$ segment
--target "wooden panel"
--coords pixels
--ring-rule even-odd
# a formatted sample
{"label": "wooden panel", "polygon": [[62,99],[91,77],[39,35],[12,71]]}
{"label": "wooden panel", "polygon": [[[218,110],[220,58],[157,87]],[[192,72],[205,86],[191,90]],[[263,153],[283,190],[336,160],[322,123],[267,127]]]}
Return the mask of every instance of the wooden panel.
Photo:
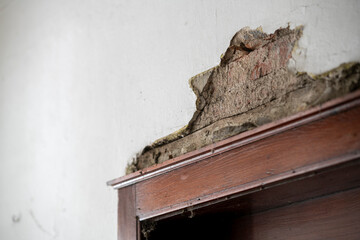
{"label": "wooden panel", "polygon": [[138,230],[138,221],[136,217],[135,200],[135,186],[128,186],[130,187],[123,188],[118,190],[118,240],[137,240]]}
{"label": "wooden panel", "polygon": [[[236,206],[232,212],[219,211],[198,215],[198,212],[194,212],[191,219],[187,214],[158,221],[154,230],[150,235],[148,240],[183,239],[191,240],[196,239],[221,239],[225,240],[236,239],[294,239],[298,240],[302,239],[306,240],[315,239],[359,239],[360,203],[359,188],[350,188],[345,191],[340,191],[327,195],[320,195],[314,198],[309,198],[305,200],[253,214],[247,214],[242,211]],[[244,203],[245,198],[240,202]]]}
{"label": "wooden panel", "polygon": [[360,109],[359,106],[333,116],[320,120],[280,133],[269,138],[265,138],[251,144],[242,146],[184,167],[173,171],[169,174],[157,176],[146,181],[136,184],[137,202],[137,212],[140,218],[145,219],[176,210],[191,205],[257,187],[272,180],[287,178],[297,174],[302,171],[304,172],[321,168],[325,160],[336,163],[342,159],[351,158],[359,156],[360,146]]}
{"label": "wooden panel", "polygon": [[[264,211],[271,209],[280,207],[331,194],[338,192],[356,188],[360,188],[360,159],[358,159],[335,167],[322,170],[315,174],[305,175],[298,179],[291,179],[267,188],[238,196],[235,195],[227,197],[218,202],[212,202],[212,204],[200,204],[191,208],[192,213],[184,211],[179,211],[177,215],[173,212],[152,219],[156,221],[167,221],[173,219],[183,219],[185,222],[191,214],[196,218],[203,216],[206,218],[211,218],[216,214],[231,216],[247,215]],[[177,225],[182,224],[177,222]]]}
{"label": "wooden panel", "polygon": [[356,240],[360,239],[360,188],[355,189],[325,197],[307,201],[297,204],[275,209],[261,213],[239,219],[232,224],[232,237],[229,239],[238,239],[261,240],[273,239],[282,240],[309,240],[326,239],[349,240]]}

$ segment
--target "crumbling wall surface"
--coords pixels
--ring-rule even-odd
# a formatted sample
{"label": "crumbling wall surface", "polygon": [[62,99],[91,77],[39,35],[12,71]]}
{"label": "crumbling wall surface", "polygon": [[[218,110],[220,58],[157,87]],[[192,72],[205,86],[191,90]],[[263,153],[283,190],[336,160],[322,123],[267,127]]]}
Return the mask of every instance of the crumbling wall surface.
{"label": "crumbling wall surface", "polygon": [[295,29],[285,28],[279,29],[272,34],[266,34],[259,29],[253,30],[245,27],[235,34],[219,65],[190,79],[190,84],[197,97],[195,113],[187,126],[175,133],[165,137],[144,148],[143,152],[139,155],[127,169],[128,173],[159,163],[224,139],[248,130],[310,108],[360,88],[360,63],[354,63],[344,64],[326,73],[316,76],[311,76],[306,73],[295,73],[289,70],[287,66],[297,42],[302,35],[302,26]]}
{"label": "crumbling wall surface", "polygon": [[197,110],[189,124],[188,131],[193,132],[205,127],[221,119],[244,113],[299,87],[302,83],[296,78],[289,75],[286,69],[288,60],[291,56],[292,50],[296,42],[301,37],[301,28],[290,30],[289,28],[277,30],[274,34],[268,35],[258,30],[251,30],[246,28],[239,31],[233,38],[228,49],[222,59],[220,66],[214,69],[197,101]]}

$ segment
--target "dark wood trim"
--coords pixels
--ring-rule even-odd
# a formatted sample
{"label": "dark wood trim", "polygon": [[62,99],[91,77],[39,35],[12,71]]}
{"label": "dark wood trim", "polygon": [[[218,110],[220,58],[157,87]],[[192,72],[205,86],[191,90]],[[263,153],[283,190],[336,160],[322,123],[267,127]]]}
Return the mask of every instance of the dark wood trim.
{"label": "dark wood trim", "polygon": [[[346,191],[360,188],[360,178],[358,173],[360,169],[360,91],[348,95],[312,109],[241,134],[143,170],[108,182],[107,184],[118,190],[118,240],[140,240],[140,222],[147,220],[169,224],[174,220],[201,215],[206,218],[207,214],[221,214],[230,209],[243,213],[247,211],[260,224],[255,224],[265,233],[273,228],[266,223],[262,226],[262,220],[256,216],[274,216],[282,221],[282,216],[291,216],[291,211],[281,209],[296,209],[301,202],[309,202],[315,211],[321,211],[321,197],[325,205],[330,203],[333,195],[338,193],[340,203],[349,204],[357,204],[356,211],[359,205]],[[329,215],[329,219],[319,223],[318,230],[324,224],[344,221],[344,228],[351,228],[351,234],[359,234],[350,222],[356,219],[356,213],[345,216],[343,220],[335,219],[333,215]],[[245,215],[240,215],[247,224],[251,224],[252,220],[245,219]],[[236,225],[243,220],[232,222]],[[289,202],[294,202],[294,207],[290,206]],[[339,208],[339,214],[345,213]],[[302,222],[301,217],[295,220]],[[336,231],[337,235],[343,231]],[[280,231],[286,232],[286,228]],[[270,214],[274,210],[274,215]]]}
{"label": "dark wood trim", "polygon": [[128,186],[166,173],[174,170],[223,153],[232,149],[240,147],[280,133],[320,119],[324,118],[353,107],[359,105],[360,99],[360,91],[358,91],[343,97],[333,100],[309,110],[297,114],[265,125],[219,142],[189,153],[180,156],[162,163],[110,181],[106,183],[116,189]]}
{"label": "dark wood trim", "polygon": [[[261,240],[273,239],[294,240],[323,239],[337,239],[350,240],[360,239],[360,190],[359,186],[354,188],[348,188],[315,197],[305,198],[298,202],[294,202],[257,212],[248,212],[253,208],[254,201],[261,204],[262,200],[266,202],[269,198],[262,199],[256,198],[262,196],[247,196],[244,198],[239,198],[240,202],[230,202],[222,206],[228,209],[218,209],[219,206],[211,206],[210,213],[208,207],[200,216],[198,211],[194,211],[192,219],[189,212],[182,215],[168,218],[161,220],[156,220],[157,224],[155,229],[150,236],[149,240],[164,240],[168,239],[179,240],[185,239],[189,240],[202,239],[224,239],[233,240],[238,239]],[[269,190],[269,194],[264,197],[270,197],[273,204],[284,200],[280,197],[285,194],[282,190],[279,197],[275,195],[278,191]],[[302,192],[297,193],[293,190],[296,200]],[[347,174],[343,172],[335,171],[339,174],[344,176]],[[304,189],[313,188],[309,186]]]}
{"label": "dark wood trim", "polygon": [[171,212],[167,214],[161,215],[151,219],[157,221],[172,219],[185,219],[192,214],[198,218],[207,215],[207,216],[216,214],[225,215],[249,215],[268,210],[277,208],[291,204],[297,203],[347,190],[360,188],[360,159],[359,159],[313,172],[272,184],[264,185],[260,188],[255,188],[250,191],[246,191],[220,198],[201,204],[194,205],[189,208]]}
{"label": "dark wood trim", "polygon": [[118,190],[118,240],[135,240],[139,239],[138,236],[139,222],[136,216],[136,207],[135,209],[136,198],[135,194],[136,192],[135,187],[137,186],[133,185]]}
{"label": "dark wood trim", "polygon": [[233,222],[234,226],[231,239],[241,239],[264,240],[276,239],[281,240],[329,239],[346,240],[356,240],[360,239],[360,188],[336,193],[322,198],[312,199],[294,205],[290,205],[280,208],[255,214],[241,218]]}
{"label": "dark wood trim", "polygon": [[265,186],[314,172],[319,170],[355,160],[360,157],[360,100],[349,103],[351,107],[342,108],[336,107],[331,110],[332,114],[328,114],[326,118],[316,118],[316,121],[311,121],[307,123],[259,140],[250,144],[233,147],[229,150],[177,169],[172,170],[171,174],[163,174],[137,183],[136,193],[137,197],[137,214],[141,220],[155,217],[164,214],[231,195],[263,188]]}

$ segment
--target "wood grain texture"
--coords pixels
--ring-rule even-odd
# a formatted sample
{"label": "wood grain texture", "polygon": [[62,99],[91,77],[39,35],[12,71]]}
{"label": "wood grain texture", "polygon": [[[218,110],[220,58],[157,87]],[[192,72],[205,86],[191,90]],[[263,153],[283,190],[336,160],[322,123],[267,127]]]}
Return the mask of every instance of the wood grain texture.
{"label": "wood grain texture", "polygon": [[[168,229],[164,234],[175,232],[181,217],[185,217],[185,229],[197,229],[196,224],[205,228],[207,239],[275,239],[324,239],[359,239],[359,232],[353,223],[359,225],[359,203],[360,167],[360,91],[313,109],[250,131],[198,150],[162,164],[109,182],[108,184],[119,188],[118,222],[118,239],[141,239],[139,221],[147,219],[158,221]],[[200,239],[204,234],[198,231],[197,235],[177,239]],[[155,236],[162,235],[161,231],[155,231]],[[315,221],[314,226],[305,222]],[[176,215],[181,211],[185,211],[183,215]],[[324,215],[323,207],[328,209]],[[220,231],[214,229],[220,225]],[[209,213],[216,217],[209,218]],[[222,222],[218,225],[217,218]],[[278,237],[282,234],[284,238]]]}
{"label": "wood grain texture", "polygon": [[[291,203],[278,207],[267,209],[260,209],[260,212],[254,213],[246,211],[253,208],[252,204],[256,199],[259,203],[262,200],[266,201],[272,198],[276,199],[277,197],[286,196],[286,193],[278,190],[284,190],[283,186],[288,186],[287,191],[296,186],[292,183],[284,185],[277,189],[273,188],[268,190],[274,195],[265,195],[252,194],[252,199],[249,199],[250,194],[239,198],[236,204],[234,201],[227,201],[228,206],[231,210],[218,209],[219,206],[213,205],[206,208],[204,214],[195,210],[191,219],[188,213],[161,220],[157,222],[155,230],[150,235],[148,240],[179,239],[185,239],[189,240],[196,239],[251,239],[293,239],[300,240],[317,239],[357,239],[359,235],[360,208],[359,187],[352,187],[346,186],[346,189],[323,195],[318,192],[310,198],[308,193],[303,199],[300,195],[304,192],[300,188],[296,197],[300,201]],[[336,180],[339,181],[342,177],[346,177],[347,173],[340,171],[352,169],[350,165],[345,168],[335,170],[336,174]],[[301,183],[306,189],[305,193],[315,189],[311,186],[303,185],[309,183],[308,179]],[[326,173],[325,179],[321,179],[320,183],[331,178],[331,171]],[[360,178],[352,173],[349,174],[358,181]],[[311,183],[319,183],[316,176]],[[356,165],[357,172],[360,166]],[[328,185],[335,182],[331,180]],[[262,199],[259,197],[265,197],[269,199]],[[294,184],[299,186],[298,182]],[[332,190],[339,189],[337,187]],[[278,192],[281,196],[277,196]],[[260,194],[266,191],[261,191]]]}
{"label": "wood grain texture", "polygon": [[299,178],[287,180],[281,183],[251,192],[243,193],[239,195],[228,196],[224,198],[204,204],[199,204],[190,208],[192,212],[186,211],[173,212],[153,218],[154,221],[172,221],[179,218],[177,225],[182,225],[180,218],[184,221],[188,221],[188,216],[193,215],[197,218],[204,216],[204,218],[218,218],[214,215],[222,214],[231,217],[249,215],[292,204],[324,196],[338,192],[356,188],[360,188],[360,158],[353,161],[321,170],[316,173],[310,173]]}
{"label": "wood grain texture", "polygon": [[281,208],[279,208],[238,219],[232,223],[232,239],[265,240],[271,239],[284,240],[315,240],[326,239],[349,240],[356,240],[360,239],[360,188],[347,191],[321,198],[311,200]]}
{"label": "wood grain texture", "polygon": [[358,157],[360,152],[360,107],[357,106],[343,112],[334,111],[332,116],[309,123],[252,143],[232,149],[219,155],[215,155],[173,171],[169,174],[158,176],[136,184],[137,206],[137,213],[141,220],[152,217],[216,198],[262,186],[265,183],[284,178],[288,178],[301,172],[313,171],[323,168],[327,160],[335,164],[342,159]]}
{"label": "wood grain texture", "polygon": [[256,128],[219,142],[180,156],[156,165],[150,167],[107,182],[108,185],[117,189],[131,185],[174,170],[207,158],[210,156],[215,156],[235,147],[239,147],[279,133],[308,123],[335,114],[336,112],[340,112],[355,105],[359,105],[360,97],[360,90],[340,98],[335,99],[308,110]]}
{"label": "wood grain texture", "polygon": [[136,217],[135,200],[135,186],[128,186],[130,187],[123,188],[118,190],[118,240],[138,240],[138,221]]}

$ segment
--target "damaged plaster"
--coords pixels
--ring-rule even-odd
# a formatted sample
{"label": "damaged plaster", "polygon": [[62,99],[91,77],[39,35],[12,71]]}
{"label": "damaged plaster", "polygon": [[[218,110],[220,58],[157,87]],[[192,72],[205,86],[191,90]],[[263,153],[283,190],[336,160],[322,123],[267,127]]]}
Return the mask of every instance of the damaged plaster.
{"label": "damaged plaster", "polygon": [[308,109],[332,99],[356,90],[360,87],[360,63],[347,63],[325,73],[315,76],[305,73],[295,73],[291,67],[292,53],[296,48],[296,44],[302,34],[303,27],[292,29],[288,27],[276,30],[273,34],[266,34],[260,28],[253,30],[247,27],[237,32],[232,39],[228,48],[222,57],[219,65],[190,79],[189,83],[197,98],[196,103],[196,110],[188,125],[176,132],[154,142],[151,146],[147,146],[127,168],[127,174],[178,156],[262,125]]}

